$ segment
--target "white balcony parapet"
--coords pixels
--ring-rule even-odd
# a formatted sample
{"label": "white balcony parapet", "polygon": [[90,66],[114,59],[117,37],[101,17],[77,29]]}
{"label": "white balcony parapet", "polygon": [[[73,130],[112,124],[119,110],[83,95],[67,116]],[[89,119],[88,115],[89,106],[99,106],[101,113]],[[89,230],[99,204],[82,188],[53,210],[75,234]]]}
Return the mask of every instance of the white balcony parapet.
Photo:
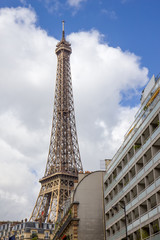
{"label": "white balcony parapet", "polygon": [[152,209],[143,215],[138,219],[133,222],[129,225],[127,227],[128,232],[132,230],[134,228],[140,224],[143,224],[146,220],[151,219],[155,216],[155,215],[160,214],[160,205],[158,205],[158,206]]}
{"label": "white balcony parapet", "polygon": [[[160,128],[157,128],[156,130],[151,137],[149,137],[145,144],[141,147],[141,148],[131,159],[127,164],[124,169],[122,169],[120,173],[107,188],[104,192],[104,196],[106,197],[114,186],[115,186],[120,178],[125,174],[127,169],[129,169],[129,168],[141,154],[141,153],[145,151],[145,150],[149,145],[151,143],[152,139],[156,138],[160,133]],[[146,171],[146,169],[148,165],[149,163],[150,165],[150,161],[144,168],[144,170],[143,169],[138,173],[139,175],[134,177],[131,181],[137,177],[138,180],[139,177],[138,176],[143,174],[140,173],[141,171]],[[157,157],[156,157],[158,153],[153,157],[153,159],[156,158],[157,160]],[[125,191],[124,188],[123,191]],[[160,157],[159,158],[160,160]]]}
{"label": "white balcony parapet", "polygon": [[[138,179],[142,176],[144,172],[144,167],[143,169],[139,171],[139,173],[124,187],[126,188],[123,188],[121,192],[120,192],[107,204],[106,204],[105,208],[105,212],[107,212],[110,207],[114,205],[115,205],[116,201],[119,199],[121,199],[122,195],[132,186],[133,186],[134,183],[138,181]],[[152,163],[152,167],[158,160],[159,162],[160,156],[160,151],[153,157],[154,158],[150,160],[150,162],[145,165],[146,168],[148,164],[149,166],[151,161]],[[147,195],[151,190],[152,192],[152,189],[150,189],[151,186],[155,184],[155,186],[159,186],[160,184],[160,178],[157,179],[157,180],[142,192],[142,194],[145,190]],[[130,208],[128,207],[132,202],[126,205],[126,210],[127,210]],[[142,198],[141,197],[141,192],[138,197]]]}
{"label": "white balcony parapet", "polygon": [[[120,159],[122,155],[122,153],[124,149],[125,148],[130,146],[132,141],[129,143],[130,140],[132,140],[135,133],[139,134],[139,133],[143,128],[145,124],[146,126],[146,120],[149,121],[149,116],[154,113],[156,108],[156,104],[158,104],[160,99],[160,91],[159,91],[155,99],[151,103],[148,108],[147,111],[143,109],[148,100],[149,102],[149,99],[146,100],[141,107],[136,115],[136,118],[134,122],[126,134],[126,138],[121,146],[113,157],[108,169],[107,173],[110,173]],[[156,84],[154,88],[153,90],[152,88],[152,93],[157,90],[160,86],[160,79],[159,79]],[[133,134],[129,134],[130,130]],[[136,129],[136,131],[131,131],[131,130]],[[106,177],[104,177],[104,182],[106,179]],[[158,105],[157,109],[159,107]],[[153,108],[153,112],[152,110]],[[128,135],[128,138],[127,136]]]}

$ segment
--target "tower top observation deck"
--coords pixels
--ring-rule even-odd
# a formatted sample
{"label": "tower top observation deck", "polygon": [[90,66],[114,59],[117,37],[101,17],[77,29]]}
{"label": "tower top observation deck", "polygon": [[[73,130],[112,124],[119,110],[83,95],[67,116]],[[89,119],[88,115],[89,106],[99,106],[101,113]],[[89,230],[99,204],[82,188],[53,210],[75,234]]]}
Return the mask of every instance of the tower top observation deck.
{"label": "tower top observation deck", "polygon": [[71,44],[70,43],[66,41],[65,36],[64,23],[64,19],[62,22],[62,38],[60,42],[56,45],[56,48],[55,53],[58,55],[62,49],[63,50],[64,50],[70,53],[71,54],[72,53]]}

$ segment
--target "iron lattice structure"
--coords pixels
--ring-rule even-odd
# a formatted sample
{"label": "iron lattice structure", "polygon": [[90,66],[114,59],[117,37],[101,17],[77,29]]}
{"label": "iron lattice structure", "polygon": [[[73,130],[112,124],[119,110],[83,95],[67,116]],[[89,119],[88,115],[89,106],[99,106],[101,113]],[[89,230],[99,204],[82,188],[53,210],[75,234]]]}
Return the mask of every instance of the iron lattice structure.
{"label": "iron lattice structure", "polygon": [[74,109],[71,75],[70,70],[70,55],[72,51],[70,43],[65,40],[64,29],[63,27],[62,39],[57,45],[55,50],[57,57],[58,62],[57,65],[56,86],[55,91],[54,108],[52,126],[51,135],[48,158],[44,177],[40,180],[41,186],[40,192],[37,199],[36,203],[31,216],[30,221],[55,222],[62,207],[65,202],[68,198],[74,186],[74,181],[77,180],[79,171],[83,171],[82,166],[79,149],[76,129]]}

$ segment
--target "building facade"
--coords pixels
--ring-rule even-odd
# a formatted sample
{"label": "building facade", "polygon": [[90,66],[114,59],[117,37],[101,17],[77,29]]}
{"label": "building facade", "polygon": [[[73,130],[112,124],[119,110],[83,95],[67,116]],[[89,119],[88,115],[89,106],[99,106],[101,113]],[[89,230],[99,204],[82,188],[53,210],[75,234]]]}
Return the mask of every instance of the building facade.
{"label": "building facade", "polygon": [[115,240],[126,239],[126,234],[130,240],[149,239],[156,240],[160,239],[160,128],[159,124],[160,118],[160,77],[155,78],[154,75],[142,93],[141,102],[141,106],[135,118],[134,122],[126,134],[122,145],[113,158],[107,169],[104,179],[105,215],[106,227],[106,240]]}
{"label": "building facade", "polygon": [[32,239],[37,240],[37,239],[44,240],[49,240],[53,239],[53,233],[54,225],[50,223],[46,223],[30,222],[21,222],[17,223],[13,222],[8,222],[6,223],[1,225],[0,228],[0,239],[3,240],[7,240],[12,237],[14,236],[14,239],[17,240],[23,239],[24,240]]}
{"label": "building facade", "polygon": [[82,174],[84,173],[79,174],[79,180],[77,184],[75,184],[75,188],[73,192],[70,200],[62,212],[62,216],[56,224],[53,240],[61,240],[65,239],[70,240],[105,240],[105,231],[104,208],[104,196],[103,183],[104,171],[97,171],[89,173]]}

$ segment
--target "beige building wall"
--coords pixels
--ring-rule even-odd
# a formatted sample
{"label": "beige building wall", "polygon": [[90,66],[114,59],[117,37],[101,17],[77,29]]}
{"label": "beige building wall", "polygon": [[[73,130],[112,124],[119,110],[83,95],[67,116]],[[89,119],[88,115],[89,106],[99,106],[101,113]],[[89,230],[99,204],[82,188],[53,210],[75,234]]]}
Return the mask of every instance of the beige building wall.
{"label": "beige building wall", "polygon": [[103,180],[104,172],[100,171],[96,171],[98,172],[94,172],[90,173],[83,178],[78,184],[74,192],[73,198],[73,202],[79,202],[78,211],[79,224],[78,229],[78,240],[104,240],[105,238],[104,214],[104,207],[103,186]]}

